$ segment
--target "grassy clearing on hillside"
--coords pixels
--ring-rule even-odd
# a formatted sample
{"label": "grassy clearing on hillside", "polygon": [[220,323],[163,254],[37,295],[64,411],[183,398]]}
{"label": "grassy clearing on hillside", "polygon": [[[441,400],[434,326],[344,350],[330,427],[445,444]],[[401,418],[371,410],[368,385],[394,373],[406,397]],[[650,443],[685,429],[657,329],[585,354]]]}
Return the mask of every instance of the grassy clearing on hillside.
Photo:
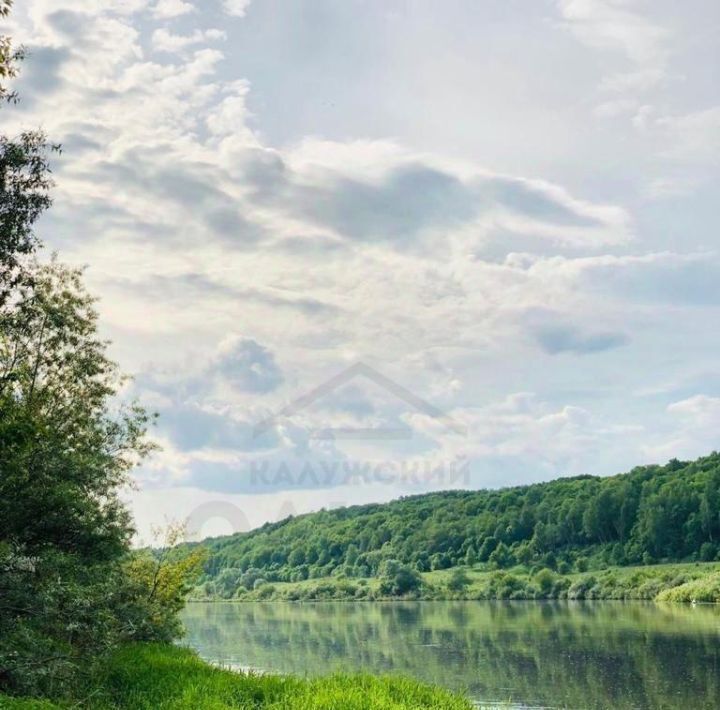
{"label": "grassy clearing on hillside", "polygon": [[[424,577],[426,582],[435,589],[447,590],[449,596],[457,598],[482,599],[542,599],[641,600],[691,601],[693,597],[673,596],[667,593],[689,585],[700,588],[713,588],[712,579],[717,581],[720,563],[672,563],[647,566],[612,567],[580,573],[560,574],[548,569],[534,570],[518,567],[506,571],[465,570],[469,583],[462,590],[453,592],[449,589],[455,570],[446,570],[427,573]],[[703,599],[697,597],[697,601],[718,601],[720,597],[710,598],[709,594]]]}
{"label": "grassy clearing on hillside", "polygon": [[358,675],[336,675],[315,679],[239,673],[211,666],[200,660],[191,650],[163,645],[135,645],[124,648],[115,654],[103,678],[98,679],[98,688],[85,699],[57,705],[29,700],[16,700],[0,697],[0,708],[11,710],[51,710],[55,708],[83,707],[92,710],[384,710],[419,710],[424,707],[442,710],[471,710],[471,703],[458,695],[405,678]]}
{"label": "grassy clearing on hillside", "polygon": [[567,599],[610,600],[647,600],[720,602],[720,562],[703,563],[694,562],[614,567],[562,574],[552,570],[519,565],[507,570],[494,570],[481,563],[472,567],[459,567],[422,573],[422,587],[399,597],[390,597],[381,593],[381,581],[377,578],[357,579],[338,577],[329,577],[298,582],[268,584],[238,596],[237,601],[313,601],[336,600],[350,601],[404,599],[447,600],[461,599],[474,600],[510,599],[515,600]]}

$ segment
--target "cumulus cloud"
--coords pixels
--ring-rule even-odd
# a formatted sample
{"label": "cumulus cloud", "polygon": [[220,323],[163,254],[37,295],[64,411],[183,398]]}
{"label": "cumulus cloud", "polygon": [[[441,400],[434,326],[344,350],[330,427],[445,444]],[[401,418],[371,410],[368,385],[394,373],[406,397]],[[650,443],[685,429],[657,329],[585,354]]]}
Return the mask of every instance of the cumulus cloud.
{"label": "cumulus cloud", "polygon": [[556,475],[578,475],[591,472],[612,471],[617,464],[612,453],[617,441],[638,442],[642,428],[620,420],[609,421],[580,406],[569,404],[557,406],[530,392],[518,392],[483,407],[465,407],[452,410],[449,414],[466,426],[468,436],[446,435],[438,423],[420,414],[413,415],[408,419],[429,437],[437,440],[439,451],[436,455],[438,462],[455,456],[466,460],[473,485],[497,487],[517,484],[517,471],[524,470],[524,480],[542,480],[552,471]]}
{"label": "cumulus cloud", "polygon": [[239,336],[235,336],[225,340],[221,345],[217,355],[209,367],[231,386],[245,392],[266,392],[275,389],[283,380],[283,376],[270,351],[252,339]]}
{"label": "cumulus cloud", "polygon": [[163,411],[160,431],[167,434],[175,449],[186,453],[205,449],[217,449],[233,451],[243,451],[266,448],[274,442],[267,438],[253,437],[253,424],[234,418],[232,411],[215,411],[198,403],[189,402],[171,406]]}
{"label": "cumulus cloud", "polygon": [[157,19],[170,19],[193,12],[195,9],[191,3],[184,0],[159,0],[152,9],[153,17]]}

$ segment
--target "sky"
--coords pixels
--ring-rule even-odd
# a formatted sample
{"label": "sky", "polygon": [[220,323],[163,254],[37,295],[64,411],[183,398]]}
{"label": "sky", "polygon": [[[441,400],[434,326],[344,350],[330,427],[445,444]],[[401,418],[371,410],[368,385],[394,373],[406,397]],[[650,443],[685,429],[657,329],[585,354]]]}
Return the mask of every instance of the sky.
{"label": "sky", "polygon": [[55,160],[55,204],[38,225],[39,236],[69,264],[84,265],[114,357],[135,380],[122,392],[160,414],[151,435],[162,448],[135,472],[136,486],[127,493],[142,540],[154,524],[187,519],[193,537],[242,530],[301,511],[391,499],[434,489],[500,487],[581,474],[609,475],[638,465],[697,457],[717,449],[720,438],[720,199],[720,3],[710,0],[201,0],[19,0],[4,27],[31,52],[15,85],[23,101],[2,115],[4,133],[41,126],[64,150]]}

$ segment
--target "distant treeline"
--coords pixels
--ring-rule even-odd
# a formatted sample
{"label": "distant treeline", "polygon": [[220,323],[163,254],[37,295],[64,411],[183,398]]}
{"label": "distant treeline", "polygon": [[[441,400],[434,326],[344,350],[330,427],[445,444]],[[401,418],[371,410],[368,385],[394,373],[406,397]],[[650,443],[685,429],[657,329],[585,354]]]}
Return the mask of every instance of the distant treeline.
{"label": "distant treeline", "polygon": [[390,503],[349,507],[294,517],[247,532],[200,543],[209,553],[200,587],[206,596],[230,597],[268,582],[293,582],[331,576],[376,577],[391,559],[418,572],[482,563],[500,569],[517,565],[540,565],[563,572],[580,570],[597,562],[616,565],[688,560],[713,560],[718,557],[720,538],[720,454],[716,453],[693,462],[670,461],[666,466],[639,466],[628,473],[607,477],[582,476],[499,490],[441,492],[404,498]]}

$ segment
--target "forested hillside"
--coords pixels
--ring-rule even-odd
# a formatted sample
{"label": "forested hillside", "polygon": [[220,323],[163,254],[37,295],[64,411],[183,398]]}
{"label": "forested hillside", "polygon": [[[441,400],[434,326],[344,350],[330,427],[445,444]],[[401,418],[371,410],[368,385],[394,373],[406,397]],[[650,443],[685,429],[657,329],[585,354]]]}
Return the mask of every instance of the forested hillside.
{"label": "forested hillside", "polygon": [[480,563],[497,570],[518,564],[535,565],[567,572],[601,564],[621,565],[686,560],[713,560],[718,557],[720,537],[720,454],[715,453],[693,462],[670,461],[666,466],[639,466],[628,473],[609,477],[584,476],[498,490],[440,492],[405,498],[390,503],[329,510],[291,518],[247,533],[208,540],[200,544],[210,552],[198,593],[211,597],[230,598],[269,582],[292,582],[325,577],[367,578],[382,575],[388,566],[401,566],[413,573]]}

